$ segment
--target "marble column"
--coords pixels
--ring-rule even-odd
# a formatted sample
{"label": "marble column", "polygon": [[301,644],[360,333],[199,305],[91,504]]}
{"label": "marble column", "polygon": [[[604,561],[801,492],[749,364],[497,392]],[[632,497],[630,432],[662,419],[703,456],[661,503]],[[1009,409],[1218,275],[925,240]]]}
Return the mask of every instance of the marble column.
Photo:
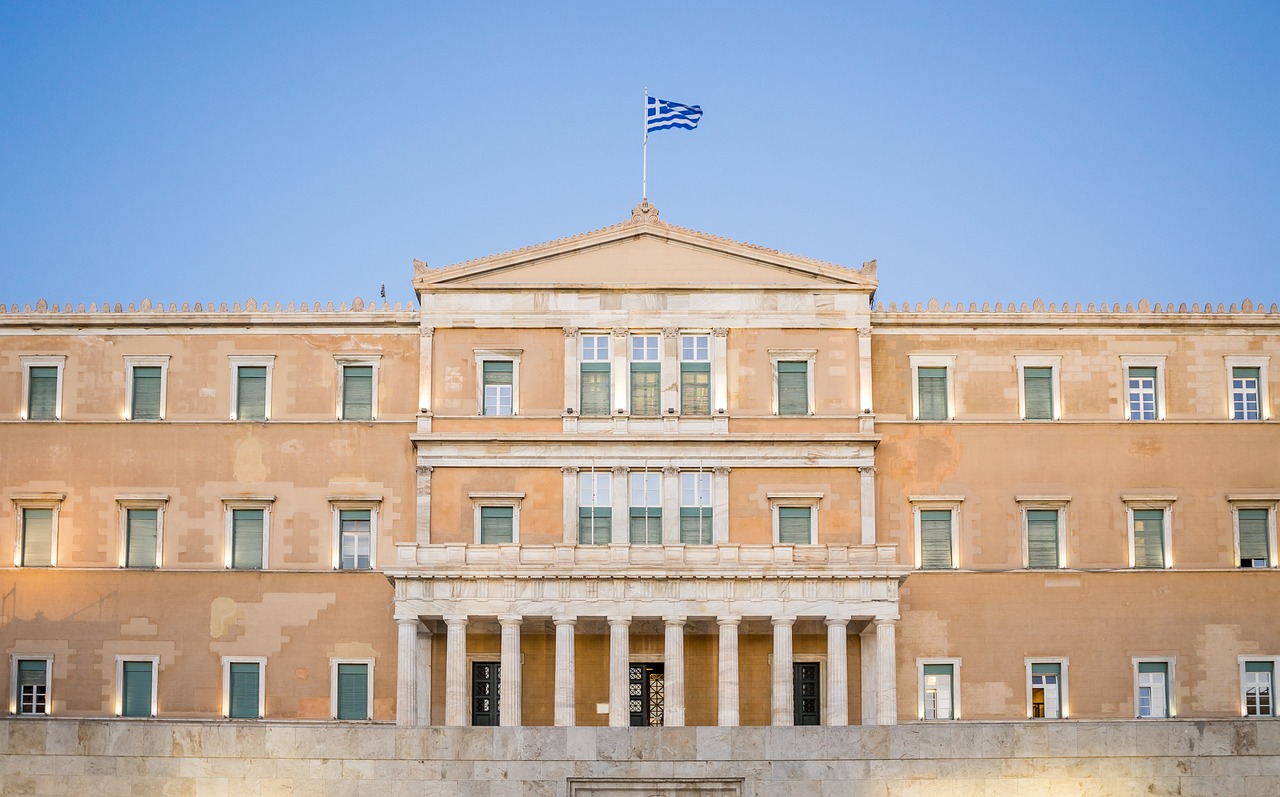
{"label": "marble column", "polygon": [[501,631],[500,645],[499,714],[499,725],[504,726],[521,726],[522,682],[520,636],[522,618],[518,615],[503,615],[498,617]]}
{"label": "marble column", "polygon": [[418,685],[417,681],[418,651],[417,635],[420,622],[417,617],[403,617],[396,620],[398,629],[397,690],[397,704],[396,721],[398,726],[411,727],[417,724],[418,706]]}
{"label": "marble column", "polygon": [[860,479],[860,511],[861,541],[862,545],[872,545],[876,544],[875,470],[873,466],[859,467]]}
{"label": "marble column", "polygon": [[728,727],[738,726],[740,722],[739,705],[739,675],[738,632],[741,618],[736,616],[718,617],[719,635],[718,690],[718,725]]}
{"label": "marble column", "polygon": [[828,617],[825,621],[827,629],[827,650],[828,654],[827,679],[828,706],[827,713],[827,724],[833,726],[849,725],[848,702],[847,628],[849,622],[848,618]]}
{"label": "marble column", "polygon": [[468,724],[467,698],[466,647],[466,634],[468,619],[467,615],[449,615],[444,617],[447,626],[446,647],[445,722],[449,726],[463,726]]}
{"label": "marble column", "polygon": [[632,618],[624,616],[610,616],[608,620],[610,631],[609,692],[609,727],[627,727],[630,723],[629,690],[629,626]]}
{"label": "marble column", "polygon": [[430,726],[432,718],[432,662],[434,633],[428,628],[420,624],[417,636],[417,681],[418,687],[417,710],[417,725],[421,727]]}
{"label": "marble column", "polygon": [[877,725],[895,725],[897,721],[896,668],[896,619],[876,619],[875,624],[876,629],[877,685]]}
{"label": "marble column", "polygon": [[415,525],[416,541],[419,546],[431,544],[430,522],[431,516],[431,490],[432,466],[419,464],[416,469],[416,516]]}
{"label": "marble column", "polygon": [[664,726],[680,727],[685,725],[684,629],[687,619],[681,615],[664,617],[665,632],[664,657],[664,687],[665,691]]}
{"label": "marble column", "polygon": [[792,633],[795,618],[787,617],[775,617],[771,620],[773,627],[773,653],[772,676],[771,724],[775,726],[794,726],[794,701]]}
{"label": "marble column", "polygon": [[554,726],[567,727],[576,725],[575,651],[575,635],[576,617],[560,617],[553,618],[556,632],[554,698]]}

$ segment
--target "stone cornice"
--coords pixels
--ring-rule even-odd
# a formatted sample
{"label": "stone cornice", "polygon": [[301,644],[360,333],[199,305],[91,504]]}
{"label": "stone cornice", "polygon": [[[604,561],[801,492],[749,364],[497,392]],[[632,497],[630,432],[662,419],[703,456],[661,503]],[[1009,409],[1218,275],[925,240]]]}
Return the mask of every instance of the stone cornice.
{"label": "stone cornice", "polygon": [[0,328],[16,326],[96,326],[307,326],[340,324],[383,325],[419,325],[419,312],[413,304],[365,301],[358,297],[349,304],[341,301],[336,309],[333,303],[268,303],[250,299],[243,303],[181,303],[154,303],[148,299],[126,305],[105,303],[51,305],[41,298],[35,305],[0,305]]}
{"label": "stone cornice", "polygon": [[1245,326],[1280,327],[1280,306],[1274,303],[1269,306],[1248,300],[1231,305],[1152,303],[1144,299],[1135,304],[1093,304],[1045,303],[1041,298],[1029,303],[941,303],[935,298],[925,303],[877,303],[871,315],[872,327],[1005,326],[1105,326],[1170,327],[1202,326],[1206,327]]}

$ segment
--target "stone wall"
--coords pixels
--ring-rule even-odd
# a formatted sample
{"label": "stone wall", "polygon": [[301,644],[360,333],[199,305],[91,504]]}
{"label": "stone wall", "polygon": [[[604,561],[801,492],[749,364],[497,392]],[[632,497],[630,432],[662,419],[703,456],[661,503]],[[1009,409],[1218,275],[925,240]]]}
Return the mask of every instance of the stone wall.
{"label": "stone wall", "polygon": [[605,729],[601,728],[421,728],[323,723],[137,721],[0,719],[0,794],[111,797],[161,795],[176,797],[415,797],[419,796],[674,797],[701,795],[764,797],[897,797],[901,795],[1085,795],[1230,795],[1271,797],[1280,792],[1280,722],[1247,720],[909,724],[894,727]]}

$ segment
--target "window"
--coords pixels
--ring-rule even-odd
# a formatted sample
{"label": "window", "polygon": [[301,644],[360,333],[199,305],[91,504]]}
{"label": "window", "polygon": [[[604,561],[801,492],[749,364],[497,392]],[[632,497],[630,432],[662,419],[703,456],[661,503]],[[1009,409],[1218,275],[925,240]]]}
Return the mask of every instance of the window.
{"label": "window", "polygon": [[817,514],[822,494],[810,493],[771,493],[767,495],[773,511],[773,544],[809,545],[817,543]]}
{"label": "window", "polygon": [[581,347],[580,413],[585,416],[606,416],[611,414],[610,349],[610,335],[584,334],[581,338]]}
{"label": "window", "polygon": [[711,492],[711,473],[699,472],[681,473],[680,527],[680,542],[687,545],[708,545],[713,543],[713,508]]}
{"label": "window", "polygon": [[706,335],[685,335],[681,337],[680,386],[681,415],[705,416],[711,414],[710,336]]}
{"label": "window", "polygon": [[267,566],[268,536],[271,497],[258,499],[225,500],[227,516],[225,562],[229,569],[262,569]]}
{"label": "window", "polygon": [[1229,356],[1225,358],[1228,371],[1229,385],[1230,418],[1234,420],[1267,420],[1270,416],[1268,389],[1268,370],[1269,358],[1265,356]]}
{"label": "window", "polygon": [[498,726],[500,722],[500,703],[499,699],[500,679],[500,663],[491,661],[477,661],[472,663],[472,726]]}
{"label": "window", "polygon": [[1239,566],[1243,568],[1268,568],[1274,566],[1275,552],[1273,545],[1276,496],[1264,495],[1230,495],[1226,498],[1232,506]]}
{"label": "window", "polygon": [[958,548],[957,543],[958,511],[961,498],[957,496],[910,496],[909,500],[913,508],[915,532],[915,553],[917,565],[920,569],[950,569],[958,567]]}
{"label": "window", "polygon": [[1130,566],[1136,568],[1167,568],[1171,566],[1169,517],[1173,497],[1155,496],[1121,496],[1127,506],[1130,541]]}
{"label": "window", "polygon": [[163,510],[168,496],[127,496],[117,498],[120,509],[120,526],[122,530],[119,566],[129,568],[155,568],[160,566],[162,560]]}
{"label": "window", "polygon": [[469,496],[473,504],[473,519],[475,530],[474,541],[478,544],[507,544],[520,542],[519,527],[520,506],[525,494],[521,492],[471,492]]}
{"label": "window", "polygon": [[338,509],[340,563],[339,570],[364,570],[372,568],[372,547],[373,509]]}
{"label": "window", "polygon": [[821,712],[820,667],[818,662],[794,662],[793,667],[793,725],[798,726],[821,726]]}
{"label": "window", "polygon": [[1066,716],[1066,681],[1067,659],[1026,659],[1028,712],[1029,718],[1059,719]]}
{"label": "window", "polygon": [[166,354],[156,356],[124,356],[126,371],[126,417],[131,420],[162,420],[165,414],[166,400],[166,380],[169,358]]}
{"label": "window", "polygon": [[379,355],[339,355],[334,357],[339,371],[338,420],[371,421],[377,418],[377,395]]}
{"label": "window", "polygon": [[245,420],[266,420],[270,418],[271,396],[271,374],[275,355],[235,356],[230,357],[232,372],[232,419]]}
{"label": "window", "polygon": [[602,545],[611,543],[612,524],[611,501],[611,474],[607,472],[588,471],[579,473],[579,504],[578,543],[586,545]]}
{"label": "window", "polygon": [[373,661],[365,659],[333,659],[331,663],[332,672],[331,679],[331,714],[335,719],[342,720],[369,721],[372,717]]}
{"label": "window", "polygon": [[1276,716],[1276,711],[1273,688],[1276,664],[1280,657],[1269,657],[1239,656],[1242,716],[1251,717],[1269,717]]}
{"label": "window", "polygon": [[13,700],[10,711],[19,715],[47,715],[49,711],[49,699],[52,664],[52,657],[13,657],[11,665],[12,680],[11,693]]}
{"label": "window", "polygon": [[1054,420],[1060,417],[1060,398],[1058,374],[1061,357],[1056,355],[1017,355],[1015,359],[1019,376],[1020,392],[1020,413],[1022,418],[1028,420]]}
{"label": "window", "polygon": [[1024,566],[1033,569],[1063,567],[1065,551],[1062,529],[1067,501],[1066,497],[1020,496],[1016,498],[1022,509],[1024,528]]}
{"label": "window", "polygon": [[1135,673],[1135,698],[1136,716],[1140,718],[1164,718],[1174,716],[1172,701],[1173,659],[1140,658],[1134,657],[1133,662]]}
{"label": "window", "polygon": [[913,384],[914,417],[919,420],[948,420],[954,417],[954,355],[909,355]]}
{"label": "window", "polygon": [[1162,355],[1148,356],[1138,356],[1122,355],[1120,359],[1124,373],[1126,418],[1132,420],[1161,420],[1165,418],[1163,377],[1164,363],[1166,358]]}
{"label": "window", "polygon": [[58,517],[63,493],[33,493],[13,496],[19,526],[14,564],[20,567],[50,567],[56,565]]}
{"label": "window", "polygon": [[522,350],[475,350],[475,354],[480,392],[478,403],[481,415],[509,416],[518,414],[517,398],[518,394],[518,367]]}
{"label": "window", "polygon": [[959,660],[955,659],[917,659],[918,671],[918,708],[920,718],[924,720],[948,720],[959,719],[960,714],[958,684]]}
{"label": "window", "polygon": [[661,411],[661,388],[659,350],[659,337],[652,335],[632,335],[631,340],[630,383],[630,410],[632,415],[643,416],[658,416]]}
{"label": "window", "polygon": [[223,662],[224,688],[224,716],[231,718],[261,718],[264,714],[264,698],[265,658],[247,659],[233,659],[224,657]]}
{"label": "window", "polygon": [[152,657],[147,659],[127,658],[117,658],[117,681],[119,689],[117,712],[120,717],[150,717],[155,715],[155,702],[156,686],[155,673],[159,658]]}
{"label": "window", "polygon": [[630,473],[630,500],[629,539],[632,544],[649,545],[662,544],[661,473],[641,471]]}
{"label": "window", "polygon": [[27,420],[56,420],[61,419],[62,378],[65,361],[65,356],[21,356],[24,374],[23,418]]}
{"label": "window", "polygon": [[774,392],[773,401],[775,414],[783,416],[803,416],[812,414],[814,409],[813,375],[816,361],[816,349],[770,349],[769,354],[773,372]]}

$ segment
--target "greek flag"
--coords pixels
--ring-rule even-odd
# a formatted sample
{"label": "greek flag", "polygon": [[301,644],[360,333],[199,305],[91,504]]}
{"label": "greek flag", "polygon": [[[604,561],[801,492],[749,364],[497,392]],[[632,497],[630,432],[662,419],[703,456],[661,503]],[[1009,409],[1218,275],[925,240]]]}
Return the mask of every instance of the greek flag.
{"label": "greek flag", "polygon": [[696,128],[702,115],[702,111],[699,105],[688,105],[648,96],[647,101],[647,116],[646,133],[673,128],[692,130]]}

